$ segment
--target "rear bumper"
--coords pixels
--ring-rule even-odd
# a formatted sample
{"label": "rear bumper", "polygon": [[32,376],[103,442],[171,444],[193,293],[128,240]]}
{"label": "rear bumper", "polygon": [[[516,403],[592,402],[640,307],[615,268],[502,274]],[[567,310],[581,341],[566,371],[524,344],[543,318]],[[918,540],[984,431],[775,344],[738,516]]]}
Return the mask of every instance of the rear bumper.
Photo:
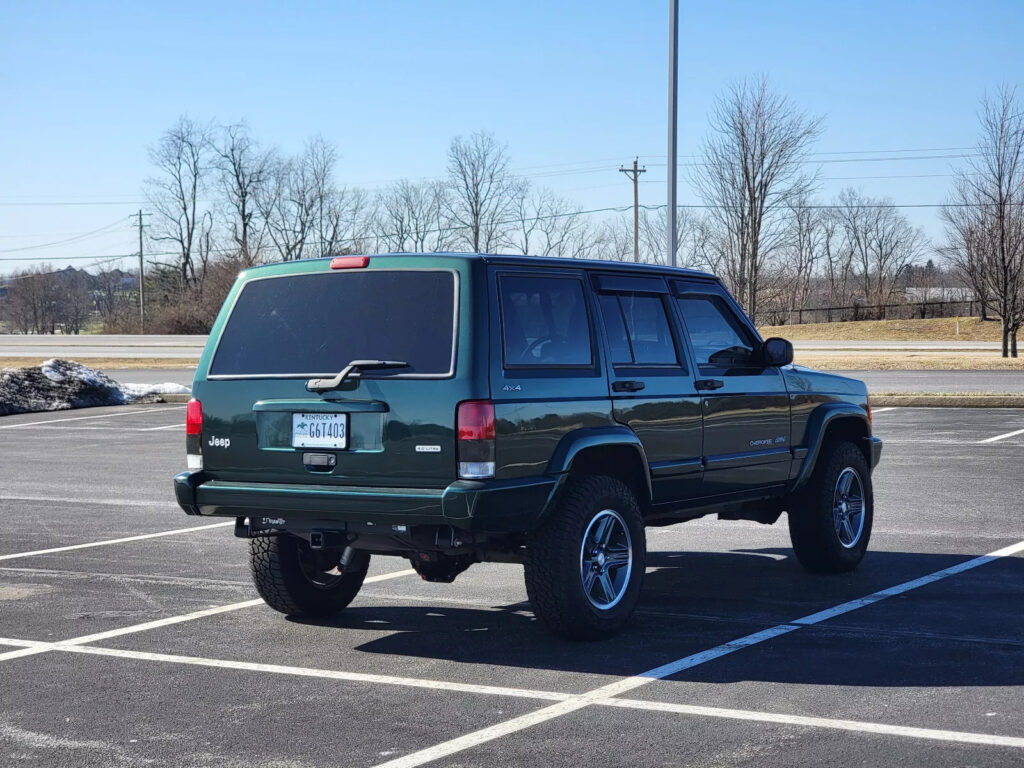
{"label": "rear bumper", "polygon": [[335,527],[344,523],[375,526],[448,525],[462,530],[502,533],[528,531],[537,525],[562,480],[562,476],[545,476],[503,481],[457,481],[442,489],[394,488],[257,483],[239,483],[212,479],[203,471],[181,473],[174,478],[175,496],[180,507],[189,515],[257,518],[254,522],[290,530],[304,530]]}

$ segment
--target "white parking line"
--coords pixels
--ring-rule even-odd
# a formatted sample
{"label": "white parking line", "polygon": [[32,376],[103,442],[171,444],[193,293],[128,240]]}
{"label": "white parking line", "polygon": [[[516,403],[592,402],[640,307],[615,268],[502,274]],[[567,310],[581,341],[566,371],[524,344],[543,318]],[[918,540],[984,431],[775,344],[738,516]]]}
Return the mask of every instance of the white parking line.
{"label": "white parking line", "polygon": [[[209,608],[185,614],[163,618],[135,625],[105,631],[54,642],[13,640],[8,638],[10,645],[26,645],[24,648],[0,654],[0,661],[54,651],[67,650],[78,646],[182,623],[238,610],[263,604],[263,600],[258,598]],[[370,583],[397,578],[415,573],[412,569],[397,571],[368,577],[364,583]]]}
{"label": "white parking line", "polygon": [[30,426],[45,425],[45,424],[106,418],[133,415],[163,411],[176,410],[178,406],[166,406],[166,407],[138,410],[131,409],[121,412],[109,413],[97,415],[66,418],[50,419],[46,420],[5,425],[0,425],[0,429],[13,429]]}
{"label": "white parking line", "polygon": [[177,508],[177,504],[172,500],[164,501],[120,499],[98,499],[75,497],[66,497],[35,495],[0,494],[0,501],[21,501],[66,503],[102,506],[154,507]]}
{"label": "white parking line", "polygon": [[234,521],[227,521],[218,523],[133,536],[52,548],[11,554],[0,555],[0,561],[55,553],[144,540],[231,526],[235,525]]}
{"label": "white parking line", "polygon": [[[368,684],[406,687],[449,692],[562,702],[577,698],[576,694],[543,690],[452,682],[440,680],[341,671],[328,669],[269,664],[102,647],[0,638],[0,644],[52,650],[96,656],[283,675]],[[592,701],[596,705],[697,716],[840,730],[959,743],[1024,748],[1024,738],[967,732],[902,726],[873,722],[844,720],[806,716],[629,699],[605,698]],[[13,651],[14,657],[33,654]]]}
{"label": "white parking line", "polygon": [[893,410],[898,408],[894,406],[890,407],[872,408],[872,414],[876,414],[879,413]]}
{"label": "white parking line", "polygon": [[147,428],[140,429],[139,431],[158,431],[179,428],[184,430],[185,424],[174,424],[163,426]]}
{"label": "white parking line", "polygon": [[411,687],[435,690],[556,701],[572,698],[572,694],[544,691],[423,679],[290,666],[144,652],[120,649],[75,646],[69,648],[59,647],[55,649],[85,654],[216,668],[248,671],[382,685]]}
{"label": "white parking line", "polygon": [[882,600],[980,566],[997,559],[1024,551],[1024,540],[991,553],[855,600],[732,641],[708,650],[691,655],[631,677],[622,679],[567,700],[552,705],[378,765],[376,768],[414,768],[571,713],[593,704],[601,704],[626,692],[743,649],[878,602]]}
{"label": "white parking line", "polygon": [[1020,429],[999,435],[979,441],[979,444],[991,443],[1019,435],[1024,433],[1024,429]]}
{"label": "white parking line", "polygon": [[659,711],[698,716],[841,730],[856,732],[982,745],[1024,748],[1024,738],[956,731],[900,726],[873,722],[855,721],[699,706],[623,699],[601,701],[601,705],[649,711]]}

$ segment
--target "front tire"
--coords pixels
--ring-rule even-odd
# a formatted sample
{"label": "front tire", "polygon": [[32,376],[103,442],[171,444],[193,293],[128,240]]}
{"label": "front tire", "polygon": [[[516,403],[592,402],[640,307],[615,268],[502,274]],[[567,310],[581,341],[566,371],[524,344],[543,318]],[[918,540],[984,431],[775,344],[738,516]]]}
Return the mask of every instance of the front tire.
{"label": "front tire", "polygon": [[366,552],[355,552],[343,572],[340,567],[341,550],[312,550],[306,541],[291,535],[283,534],[278,536],[251,539],[249,543],[251,572],[258,592],[267,605],[284,614],[295,617],[322,618],[335,615],[349,605],[359,592],[368,570],[370,558]]}
{"label": "front tire", "polygon": [[636,498],[627,486],[613,478],[598,475],[570,479],[553,513],[540,529],[528,535],[523,569],[528,596],[536,616],[553,633],[571,640],[592,640],[606,638],[620,631],[632,614],[638,601],[645,568],[646,544],[643,524]]}
{"label": "front tire", "polygon": [[818,573],[838,573],[850,571],[859,564],[867,550],[873,523],[873,491],[870,472],[864,455],[853,442],[840,442],[826,455],[821,457],[808,486],[793,501],[788,517],[791,540],[798,561],[810,571]]}

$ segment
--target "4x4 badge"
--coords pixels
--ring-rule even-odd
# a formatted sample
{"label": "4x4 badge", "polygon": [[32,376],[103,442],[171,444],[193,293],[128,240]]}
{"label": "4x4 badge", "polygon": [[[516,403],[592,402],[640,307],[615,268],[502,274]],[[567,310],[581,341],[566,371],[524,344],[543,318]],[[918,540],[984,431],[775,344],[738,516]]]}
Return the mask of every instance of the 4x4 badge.
{"label": "4x4 badge", "polygon": [[518,391],[522,391],[522,388],[520,384],[512,385],[508,384],[503,387],[503,391],[509,392]]}

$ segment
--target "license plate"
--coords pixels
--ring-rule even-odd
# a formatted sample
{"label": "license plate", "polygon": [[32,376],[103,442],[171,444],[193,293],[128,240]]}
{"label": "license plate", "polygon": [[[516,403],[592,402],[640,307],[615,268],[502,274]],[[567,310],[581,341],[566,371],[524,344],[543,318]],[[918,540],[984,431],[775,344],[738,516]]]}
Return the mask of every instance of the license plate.
{"label": "license plate", "polygon": [[292,413],[292,446],[296,448],[312,448],[343,449],[347,448],[347,436],[348,414],[310,413]]}

